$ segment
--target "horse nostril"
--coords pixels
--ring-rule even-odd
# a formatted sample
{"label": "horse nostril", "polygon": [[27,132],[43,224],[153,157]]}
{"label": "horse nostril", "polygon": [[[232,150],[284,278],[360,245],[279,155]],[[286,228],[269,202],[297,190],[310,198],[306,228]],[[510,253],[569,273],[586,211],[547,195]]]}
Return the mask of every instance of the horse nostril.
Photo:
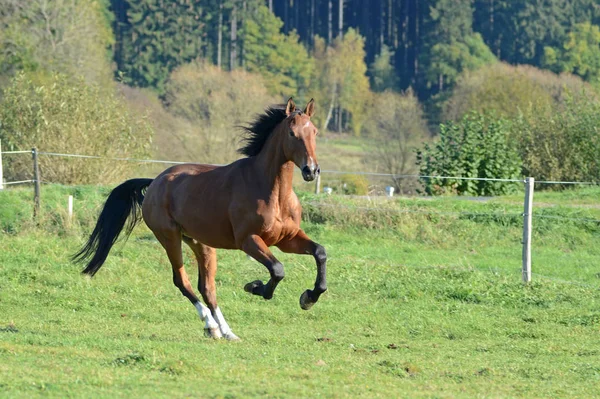
{"label": "horse nostril", "polygon": [[320,174],[321,172],[320,168],[318,165],[315,172],[315,174]]}

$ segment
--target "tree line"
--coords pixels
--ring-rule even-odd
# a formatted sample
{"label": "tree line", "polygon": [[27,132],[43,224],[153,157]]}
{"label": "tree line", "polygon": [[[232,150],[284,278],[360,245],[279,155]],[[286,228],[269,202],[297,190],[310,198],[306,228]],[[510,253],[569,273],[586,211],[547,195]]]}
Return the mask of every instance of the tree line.
{"label": "tree line", "polygon": [[[395,174],[415,173],[418,167],[426,174],[508,174],[510,178],[522,173],[557,179],[599,179],[600,143],[595,128],[600,78],[600,48],[599,7],[594,0],[53,0],[0,0],[0,137],[6,145],[26,148],[42,137],[47,148],[67,153],[69,142],[59,137],[66,130],[74,139],[83,127],[96,123],[111,131],[75,141],[101,152],[115,148],[141,155],[152,147],[148,139],[153,138],[155,151],[168,149],[173,157],[195,160],[201,150],[205,161],[223,163],[235,158],[235,124],[243,123],[267,104],[279,102],[292,95],[300,102],[316,97],[321,111],[314,121],[322,131],[344,132],[368,138],[377,153],[378,165]],[[428,192],[502,193],[505,188],[443,186],[442,182],[429,182]],[[67,164],[53,166],[54,170],[71,172],[70,181],[89,181],[76,176],[81,167]],[[117,137],[128,130],[131,148],[105,137]],[[102,115],[111,115],[119,123],[108,123]],[[438,136],[437,143],[425,146],[433,136]],[[392,182],[401,189],[402,181]]]}

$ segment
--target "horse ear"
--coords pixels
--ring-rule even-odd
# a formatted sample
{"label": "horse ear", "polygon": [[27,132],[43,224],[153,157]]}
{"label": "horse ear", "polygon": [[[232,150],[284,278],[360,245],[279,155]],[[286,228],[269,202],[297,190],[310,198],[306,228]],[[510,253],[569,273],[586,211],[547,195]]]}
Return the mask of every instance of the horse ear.
{"label": "horse ear", "polygon": [[306,106],[304,112],[309,118],[313,116],[315,111],[314,99],[311,98],[311,99]]}
{"label": "horse ear", "polygon": [[288,115],[288,116],[294,112],[295,112],[296,108],[296,106],[292,98],[293,97],[290,97],[287,103],[286,108],[286,115]]}

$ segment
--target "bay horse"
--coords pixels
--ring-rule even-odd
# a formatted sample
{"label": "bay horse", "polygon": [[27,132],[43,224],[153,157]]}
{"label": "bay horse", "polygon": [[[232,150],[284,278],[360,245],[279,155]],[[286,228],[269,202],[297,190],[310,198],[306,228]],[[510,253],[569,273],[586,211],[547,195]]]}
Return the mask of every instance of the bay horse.
{"label": "bay horse", "polygon": [[[202,164],[183,164],[168,168],[154,179],[130,179],[111,190],[91,235],[80,251],[73,256],[73,261],[87,263],[82,273],[92,276],[100,269],[124,227],[127,237],[142,218],[165,250],[172,266],[174,285],[192,302],[205,325],[205,335],[213,338],[240,339],[232,332],[217,303],[215,281],[217,269],[216,248],[241,250],[265,266],[271,277],[266,284],[259,280],[248,283],[244,288],[249,293],[271,300],[278,284],[284,277],[284,267],[270,251],[269,246],[275,246],[287,253],[312,255],[316,261],[317,275],[313,290],[307,289],[300,297],[300,307],[308,311],[326,289],[326,253],[324,247],[311,240],[300,227],[302,207],[292,188],[294,165],[300,168],[304,181],[312,181],[320,171],[316,156],[316,136],[318,132],[311,120],[315,110],[314,101],[310,99],[303,112],[297,108],[291,97],[285,106],[271,106],[245,129],[246,134],[244,146],[237,151],[247,156],[222,167]],[[182,240],[190,247],[197,260],[199,275],[198,288],[205,303],[200,302],[193,289],[184,267],[182,252]]]}

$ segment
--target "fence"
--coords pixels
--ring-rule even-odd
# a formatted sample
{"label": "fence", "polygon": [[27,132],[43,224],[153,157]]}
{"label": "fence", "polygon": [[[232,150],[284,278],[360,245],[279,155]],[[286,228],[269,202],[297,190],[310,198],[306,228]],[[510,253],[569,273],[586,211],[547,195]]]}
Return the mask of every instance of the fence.
{"label": "fence", "polygon": [[[0,141],[0,191],[4,185],[10,185],[34,183],[34,219],[40,212],[40,187],[41,179],[39,167],[39,155],[50,156],[95,159],[109,161],[120,161],[142,163],[149,163],[173,165],[187,163],[179,161],[124,158],[115,158],[86,155],[57,153],[51,152],[40,152],[35,148],[28,151],[2,151]],[[450,176],[395,175],[381,173],[359,172],[347,172],[332,170],[322,170],[322,174],[346,174],[398,178],[409,178],[422,179],[429,178],[463,180],[480,180],[519,183],[524,184],[523,221],[522,256],[522,279],[524,283],[529,283],[532,277],[531,262],[531,238],[532,234],[533,206],[534,184],[589,185],[597,184],[590,182],[555,181],[537,181],[532,177],[520,179],[473,178]],[[2,155],[31,154],[32,158],[32,179],[8,182],[3,182]],[[321,175],[318,175],[315,184],[315,193],[320,194]],[[537,217],[564,219],[568,218],[545,215],[537,215]],[[69,197],[69,217],[72,213],[72,197]],[[600,224],[600,220],[590,219],[588,220]]]}

